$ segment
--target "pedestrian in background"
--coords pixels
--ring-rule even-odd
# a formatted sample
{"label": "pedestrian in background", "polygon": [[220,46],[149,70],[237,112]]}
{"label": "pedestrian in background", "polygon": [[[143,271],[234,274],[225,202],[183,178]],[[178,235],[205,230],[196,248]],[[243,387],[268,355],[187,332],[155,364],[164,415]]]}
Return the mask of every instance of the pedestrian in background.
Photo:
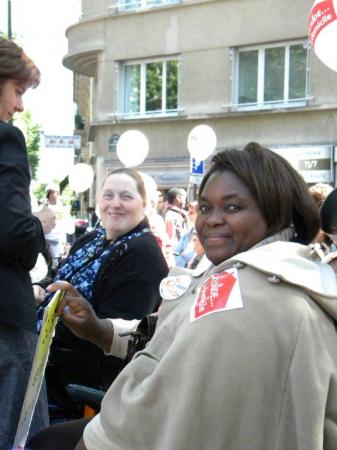
{"label": "pedestrian in background", "polygon": [[[10,448],[13,444],[37,342],[36,327],[36,309],[29,271],[34,267],[39,253],[43,250],[45,243],[42,227],[39,219],[32,214],[29,188],[30,184],[30,177],[25,139],[21,131],[10,123],[15,113],[24,111],[22,97],[28,88],[39,85],[40,73],[38,69],[18,45],[4,38],[0,38],[0,208],[0,371],[0,448],[4,450]],[[37,404],[30,431],[35,433],[48,424],[47,403],[42,393]]]}
{"label": "pedestrian in background", "polygon": [[[320,229],[311,244],[313,252],[313,256],[316,256],[318,260],[325,261],[325,258],[331,251],[332,240],[330,238],[322,229]],[[333,188],[329,184],[323,183],[317,183],[309,187],[309,193],[311,197],[314,201],[319,211],[327,196],[332,192]]]}
{"label": "pedestrian in background", "polygon": [[46,200],[46,207],[47,207],[56,213],[56,223],[52,230],[45,236],[50,248],[50,251],[52,259],[52,266],[55,271],[60,261],[67,256],[70,247],[67,242],[67,235],[73,235],[75,231],[74,221],[70,214],[70,208],[63,204],[62,200],[60,197],[60,191],[58,183],[52,183],[47,186]]}
{"label": "pedestrian in background", "polygon": [[197,255],[195,248],[196,233],[195,228],[195,222],[197,214],[197,201],[192,201],[188,203],[187,217],[187,230],[182,234],[174,251],[176,265],[180,267],[188,267],[191,262]]}
{"label": "pedestrian in background", "polygon": [[175,188],[170,188],[167,194],[167,205],[164,216],[166,228],[169,237],[173,248],[176,247],[181,237],[187,229],[187,214],[184,208],[186,201],[187,195],[185,189]]}
{"label": "pedestrian in background", "polygon": [[173,267],[175,263],[171,241],[166,230],[165,222],[162,216],[157,212],[158,199],[160,194],[157,189],[157,185],[154,179],[149,175],[145,173],[141,173],[144,182],[146,193],[146,215],[148,219],[150,226],[152,232],[156,238],[165,258],[166,261],[169,268]]}

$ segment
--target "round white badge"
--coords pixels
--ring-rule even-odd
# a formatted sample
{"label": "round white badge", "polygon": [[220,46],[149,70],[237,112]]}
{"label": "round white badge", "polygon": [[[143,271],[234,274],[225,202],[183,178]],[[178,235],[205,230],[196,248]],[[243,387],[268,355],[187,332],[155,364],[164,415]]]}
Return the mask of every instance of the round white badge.
{"label": "round white badge", "polygon": [[170,276],[165,278],[161,281],[159,289],[161,297],[165,300],[174,300],[182,296],[188,289],[191,283],[191,276],[187,275],[178,275],[176,276]]}

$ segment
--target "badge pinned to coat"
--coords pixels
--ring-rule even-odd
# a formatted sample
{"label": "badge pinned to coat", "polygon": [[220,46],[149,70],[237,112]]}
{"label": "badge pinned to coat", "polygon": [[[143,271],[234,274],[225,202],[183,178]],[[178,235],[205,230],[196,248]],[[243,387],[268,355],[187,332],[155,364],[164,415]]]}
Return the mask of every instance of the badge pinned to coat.
{"label": "badge pinned to coat", "polygon": [[160,289],[160,294],[163,300],[175,300],[179,298],[187,291],[191,284],[192,279],[190,275],[179,275],[175,276],[170,276],[165,278],[161,281],[159,289]]}
{"label": "badge pinned to coat", "polygon": [[191,309],[191,322],[202,317],[214,313],[234,309],[243,308],[243,303],[238,280],[237,269],[233,268],[219,273],[210,275],[200,288],[197,297],[196,301]]}

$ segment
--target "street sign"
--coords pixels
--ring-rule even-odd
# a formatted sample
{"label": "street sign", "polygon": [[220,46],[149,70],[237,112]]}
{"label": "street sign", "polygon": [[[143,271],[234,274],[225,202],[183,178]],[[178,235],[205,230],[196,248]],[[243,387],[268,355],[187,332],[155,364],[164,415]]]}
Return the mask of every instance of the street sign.
{"label": "street sign", "polygon": [[190,163],[190,183],[196,184],[200,184],[204,174],[205,170],[205,163],[202,159],[202,161],[197,161],[193,158],[191,158]]}
{"label": "street sign", "polygon": [[119,139],[120,135],[117,133],[113,133],[115,134],[112,134],[108,142],[108,147],[110,152],[116,151],[117,145],[117,143]]}
{"label": "street sign", "polygon": [[66,136],[48,135],[44,135],[44,146],[47,148],[73,148],[77,149],[81,148],[81,135]]}
{"label": "street sign", "polygon": [[333,149],[332,145],[307,145],[309,146],[279,147],[271,147],[272,150],[285,158],[302,176],[307,183],[329,183],[333,182]]}

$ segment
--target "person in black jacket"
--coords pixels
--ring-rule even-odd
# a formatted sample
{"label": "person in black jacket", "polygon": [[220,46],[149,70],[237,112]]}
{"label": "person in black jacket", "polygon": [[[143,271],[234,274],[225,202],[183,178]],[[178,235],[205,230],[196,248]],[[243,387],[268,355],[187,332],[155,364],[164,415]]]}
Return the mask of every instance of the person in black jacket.
{"label": "person in black jacket", "polygon": [[[36,310],[29,272],[34,267],[38,254],[43,250],[45,243],[40,220],[32,215],[29,190],[30,178],[25,140],[20,130],[9,123],[15,113],[23,111],[22,96],[29,87],[34,87],[39,83],[40,72],[19,46],[5,38],[0,38],[0,218],[0,389],[0,408],[1,412],[0,429],[0,449],[9,449],[13,443],[37,342],[36,327]],[[42,394],[32,423],[31,432],[34,433],[48,424],[47,405]]]}
{"label": "person in black jacket", "polygon": [[[102,226],[80,237],[73,245],[68,256],[61,264],[55,276],[55,281],[64,280],[70,283],[89,301],[98,317],[103,318],[140,319],[148,314],[156,311],[160,303],[159,284],[168,272],[168,267],[156,239],[152,233],[145,212],[146,195],[143,179],[135,169],[121,168],[108,173],[99,194],[98,202]],[[60,321],[56,329],[46,373],[47,386],[50,402],[55,401],[66,409],[68,417],[76,417],[78,413],[77,409],[70,399],[65,389],[67,384],[77,383],[96,388],[107,389],[122,367],[123,361],[112,356],[107,356],[96,346],[76,336]]]}

